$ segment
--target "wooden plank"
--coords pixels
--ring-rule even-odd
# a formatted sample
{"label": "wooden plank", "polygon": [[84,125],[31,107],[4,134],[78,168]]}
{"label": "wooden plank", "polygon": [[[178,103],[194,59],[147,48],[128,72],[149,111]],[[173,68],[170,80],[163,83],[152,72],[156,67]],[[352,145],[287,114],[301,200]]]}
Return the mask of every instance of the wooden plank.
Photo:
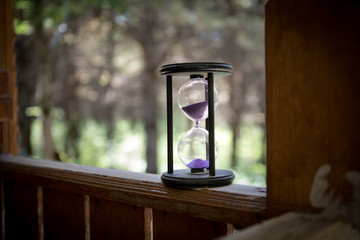
{"label": "wooden plank", "polygon": [[12,113],[11,104],[11,100],[9,99],[0,99],[0,123],[1,121],[5,122],[9,122],[11,119]]}
{"label": "wooden plank", "polygon": [[227,234],[227,224],[214,221],[206,220],[201,218],[182,215],[165,211],[157,210],[153,210],[153,231],[154,239],[160,240],[163,239],[165,240],[170,239],[174,240],[181,239],[194,239],[198,240],[203,239],[213,239]]}
{"label": "wooden plank", "polygon": [[31,184],[6,180],[4,182],[5,213],[5,239],[38,239],[38,232],[37,209],[37,187]]}
{"label": "wooden plank", "polygon": [[6,46],[7,48],[6,39],[7,31],[6,24],[7,26],[6,15],[7,14],[6,11],[8,10],[6,6],[6,1],[1,1],[0,4],[0,54],[1,52],[0,59],[0,68],[5,68],[6,64]]}
{"label": "wooden plank", "polygon": [[329,164],[332,168],[329,178],[330,183],[337,195],[342,195],[347,202],[351,196],[351,187],[344,177],[347,172],[351,170],[360,171],[360,162],[358,158],[360,124],[360,100],[359,96],[360,88],[360,72],[358,68],[358,59],[360,55],[360,31],[353,31],[360,28],[360,5],[357,1],[315,0],[293,1],[282,0],[270,1],[266,4],[266,53],[267,103],[267,158],[268,210],[274,214],[295,209],[313,209],[309,200],[310,191],[316,171],[324,164]]}
{"label": "wooden plank", "polygon": [[9,139],[10,131],[10,123],[8,121],[4,122],[1,122],[0,120],[0,142],[1,146],[0,147],[0,152],[9,152],[11,147],[10,148],[10,143],[8,139]]}
{"label": "wooden plank", "polygon": [[0,187],[1,207],[1,216],[0,221],[1,225],[1,232],[0,239],[5,239],[5,206],[4,189],[4,181],[2,178],[0,182]]}
{"label": "wooden plank", "polygon": [[137,173],[115,170],[98,168],[58,162],[16,157],[2,154],[0,157],[0,176],[13,179],[25,179],[29,182],[44,186],[52,186],[56,188],[97,198],[117,201],[137,206],[160,209],[181,214],[191,215],[215,221],[235,224],[241,227],[247,226],[260,221],[265,217],[266,195],[266,189],[262,188],[232,184],[232,185],[227,187],[208,189],[188,189],[190,190],[168,188],[163,185],[159,175]]}
{"label": "wooden plank", "polygon": [[0,99],[5,97],[9,97],[11,94],[10,88],[10,84],[9,80],[8,71],[5,69],[1,69],[0,67]]}
{"label": "wooden plank", "polygon": [[11,99],[10,82],[8,72],[6,69],[0,69],[0,152],[10,152],[11,147],[9,138],[11,134],[11,130],[10,132],[11,127],[12,109]]}
{"label": "wooden plank", "polygon": [[43,189],[43,193],[44,225],[44,239],[54,239],[52,240],[61,239],[85,239],[84,200],[84,196],[79,194],[72,193],[47,187]]}
{"label": "wooden plank", "polygon": [[145,233],[145,240],[153,240],[153,210],[150,208],[145,208],[144,215],[144,221],[145,227],[144,225]]}
{"label": "wooden plank", "polygon": [[90,223],[91,239],[145,239],[144,214],[144,208],[119,202],[96,198],[90,197]]}
{"label": "wooden plank", "polygon": [[[5,87],[9,90],[7,95],[12,97],[12,102],[7,99],[5,103],[3,102],[0,107],[0,119],[6,119],[7,123],[2,125],[1,127],[7,129],[3,130],[0,143],[3,145],[0,148],[1,152],[7,152],[16,155],[18,152],[17,136],[18,132],[18,128],[17,121],[18,117],[17,94],[16,77],[15,60],[14,47],[15,35],[13,31],[13,22],[14,18],[13,13],[13,1],[2,1],[0,4],[0,69],[7,71],[9,81],[6,85],[0,84],[0,93],[4,91]],[[11,119],[7,119],[10,115]]]}
{"label": "wooden plank", "polygon": [[44,219],[43,202],[43,187],[41,186],[37,186],[37,205],[38,223],[38,230],[39,240],[43,240],[44,238]]}
{"label": "wooden plank", "polygon": [[84,198],[84,208],[85,216],[84,214],[85,220],[85,240],[90,240],[91,235],[90,224],[90,197],[89,195],[85,195]]}
{"label": "wooden plank", "polygon": [[8,72],[4,69],[0,69],[0,122],[3,121],[7,121],[7,122],[11,121],[12,113],[11,97],[10,84]]}

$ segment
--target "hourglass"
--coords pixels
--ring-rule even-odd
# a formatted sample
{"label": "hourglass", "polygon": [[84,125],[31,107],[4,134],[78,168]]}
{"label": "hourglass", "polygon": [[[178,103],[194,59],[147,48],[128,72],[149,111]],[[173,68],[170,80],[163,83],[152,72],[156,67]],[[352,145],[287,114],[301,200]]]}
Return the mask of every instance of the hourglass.
{"label": "hourglass", "polygon": [[[214,75],[229,75],[233,72],[231,65],[225,63],[203,62],[197,62],[193,63],[181,63],[165,65],[160,68],[160,75],[166,75],[167,95],[167,135],[168,139],[167,143],[168,151],[168,171],[162,174],[161,178],[164,184],[171,187],[216,187],[231,184],[235,176],[231,171],[215,169],[215,160],[217,156],[218,148],[215,140],[214,121],[214,111],[218,101],[218,95],[214,85]],[[172,83],[173,75],[180,78],[185,77],[189,78],[187,82],[183,84],[179,90],[177,98],[178,105],[185,116],[194,122],[194,126],[183,135],[178,144],[177,150],[179,158],[187,169],[173,170],[173,122]],[[202,122],[206,119],[206,129],[202,127]]]}

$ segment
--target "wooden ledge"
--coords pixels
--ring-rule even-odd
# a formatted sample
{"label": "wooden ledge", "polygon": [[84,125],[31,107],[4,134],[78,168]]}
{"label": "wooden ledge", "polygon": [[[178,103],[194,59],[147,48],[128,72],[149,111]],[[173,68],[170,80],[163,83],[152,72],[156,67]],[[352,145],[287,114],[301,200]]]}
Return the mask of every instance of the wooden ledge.
{"label": "wooden ledge", "polygon": [[53,188],[88,195],[95,198],[102,198],[136,205],[151,208],[183,214],[200,217],[211,220],[235,224],[240,227],[247,226],[258,222],[265,217],[266,203],[266,188],[238,185],[234,184],[229,186],[217,188],[205,189],[192,189],[188,190],[168,188],[163,185],[160,179],[160,175],[139,173],[109,169],[105,169],[88,166],[65,163],[45,160],[11,156],[11,155],[0,154],[0,176],[4,179],[27,182],[29,184],[41,185],[45,188]]}

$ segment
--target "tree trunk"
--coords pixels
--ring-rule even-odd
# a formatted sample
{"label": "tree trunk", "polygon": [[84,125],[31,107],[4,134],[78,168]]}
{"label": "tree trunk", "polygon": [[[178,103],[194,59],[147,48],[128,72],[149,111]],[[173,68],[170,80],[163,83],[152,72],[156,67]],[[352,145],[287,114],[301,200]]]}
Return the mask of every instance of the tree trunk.
{"label": "tree trunk", "polygon": [[143,90],[143,112],[144,126],[146,134],[146,150],[147,166],[146,173],[157,173],[157,112],[157,80],[156,70],[148,65],[145,70]]}
{"label": "tree trunk", "polygon": [[236,151],[237,149],[238,140],[240,136],[239,127],[240,129],[241,116],[243,111],[243,107],[245,99],[245,85],[243,80],[240,80],[240,82],[237,82],[238,76],[234,75],[237,73],[230,76],[230,82],[229,80],[230,88],[230,96],[229,105],[231,110],[230,114],[229,125],[231,129],[232,133],[232,137],[231,160],[231,167],[234,168],[238,165],[238,159]]}
{"label": "tree trunk", "polygon": [[52,83],[51,85],[53,74],[52,70],[53,62],[53,53],[49,47],[50,39],[44,32],[41,17],[43,14],[43,1],[39,1],[34,4],[34,9],[33,13],[35,21],[34,31],[34,35],[36,47],[36,51],[39,57],[39,76],[38,80],[40,84],[40,105],[42,112],[41,121],[42,119],[42,147],[43,157],[47,159],[54,159],[55,153],[54,149],[54,145],[52,135],[52,121],[50,113],[52,106]]}
{"label": "tree trunk", "polygon": [[234,122],[235,123],[231,124],[232,138],[231,157],[231,168],[235,169],[238,163],[237,159],[237,147],[239,136],[239,125],[238,121],[234,121]]}
{"label": "tree trunk", "polygon": [[[264,121],[259,124],[259,125],[261,128],[263,133],[262,138],[261,155],[259,161],[261,163],[265,165],[266,165],[267,151],[267,132],[265,118]],[[260,91],[262,97],[260,99],[260,112],[264,113],[264,115],[266,114],[266,110],[265,93],[265,84],[260,84],[262,85],[258,88],[262,89],[262,91]]]}
{"label": "tree trunk", "polygon": [[72,112],[72,110],[66,109],[65,110],[66,114],[67,128],[65,147],[65,151],[69,156],[74,158],[74,162],[76,163],[80,163],[79,154],[78,142],[80,135],[79,128],[80,130],[80,120],[77,113]]}
{"label": "tree trunk", "polygon": [[37,55],[34,51],[35,47],[34,37],[24,36],[18,36],[15,43],[17,73],[18,99],[18,104],[19,108],[18,115],[18,119],[20,134],[20,144],[21,154],[30,156],[32,155],[31,132],[31,128],[34,118],[33,116],[27,116],[26,112],[27,108],[35,105],[35,96],[38,73]]}
{"label": "tree trunk", "polygon": [[43,140],[42,145],[43,157],[46,159],[54,159],[54,145],[52,135],[52,120],[50,114],[50,109],[42,107],[43,112],[42,121],[42,134]]}
{"label": "tree trunk", "polygon": [[[157,99],[158,91],[157,82],[160,77],[158,74],[157,69],[169,51],[175,44],[178,41],[177,34],[168,37],[167,42],[162,37],[167,35],[165,26],[163,23],[164,19],[161,19],[159,13],[159,4],[151,1],[145,1],[137,8],[143,13],[137,25],[127,25],[126,32],[139,42],[143,50],[145,64],[145,68],[143,74],[144,79],[142,83],[143,109],[144,126],[146,133],[146,149],[147,167],[146,172],[151,173],[157,173],[157,167],[156,156],[157,154],[157,110],[158,106]],[[177,31],[181,32],[178,28]]]}
{"label": "tree trunk", "polygon": [[51,85],[52,77],[52,71],[51,66],[53,61],[52,60],[51,54],[48,50],[47,45],[43,46],[39,46],[39,54],[41,54],[40,58],[42,60],[41,64],[42,68],[40,72],[41,92],[41,96],[40,105],[42,112],[42,118],[41,116],[42,124],[42,135],[43,139],[42,144],[43,157],[46,159],[54,159],[55,151],[52,134],[52,121],[51,112],[53,99],[52,98],[52,83]]}

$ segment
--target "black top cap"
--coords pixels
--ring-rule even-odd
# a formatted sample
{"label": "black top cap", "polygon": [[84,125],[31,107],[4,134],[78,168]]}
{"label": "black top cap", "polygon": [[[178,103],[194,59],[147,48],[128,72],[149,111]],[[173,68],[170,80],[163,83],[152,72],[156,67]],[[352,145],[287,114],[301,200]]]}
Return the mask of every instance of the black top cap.
{"label": "black top cap", "polygon": [[162,75],[181,75],[185,76],[194,75],[194,73],[203,73],[203,74],[211,72],[215,74],[216,75],[231,75],[233,69],[231,65],[226,63],[212,62],[191,62],[187,63],[179,63],[163,65],[158,72]]}

